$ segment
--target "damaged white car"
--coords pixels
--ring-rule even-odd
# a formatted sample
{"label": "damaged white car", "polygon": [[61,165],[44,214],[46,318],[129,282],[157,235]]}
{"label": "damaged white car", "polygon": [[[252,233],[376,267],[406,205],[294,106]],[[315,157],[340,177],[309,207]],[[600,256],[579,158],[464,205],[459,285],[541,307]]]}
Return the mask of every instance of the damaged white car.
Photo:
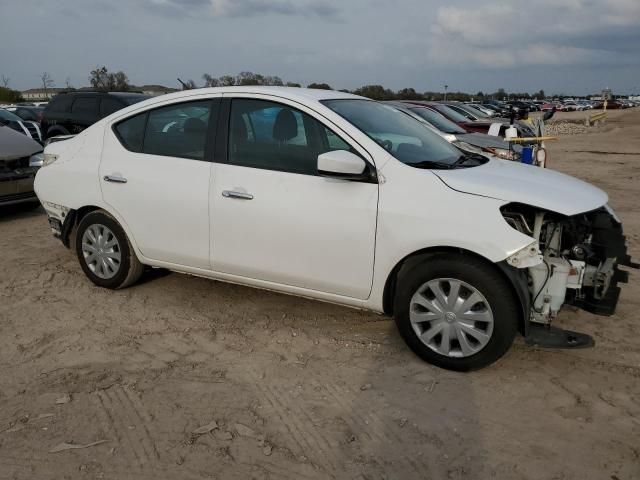
{"label": "damaged white car", "polygon": [[613,314],[620,290],[616,284],[627,277],[617,266],[630,264],[619,219],[607,205],[607,194],[589,184],[560,173],[461,151],[408,116],[387,105],[340,92],[272,87],[234,87],[191,90],[149,99],[108,116],[74,138],[48,145],[34,186],[48,216],[53,233],[76,251],[81,267],[92,282],[106,288],[121,288],[135,283],[147,265],[392,314],[404,339],[416,354],[435,365],[456,370],[480,369],[505,354],[518,331],[536,344],[583,345],[585,338],[547,327],[566,303],[600,314]]}

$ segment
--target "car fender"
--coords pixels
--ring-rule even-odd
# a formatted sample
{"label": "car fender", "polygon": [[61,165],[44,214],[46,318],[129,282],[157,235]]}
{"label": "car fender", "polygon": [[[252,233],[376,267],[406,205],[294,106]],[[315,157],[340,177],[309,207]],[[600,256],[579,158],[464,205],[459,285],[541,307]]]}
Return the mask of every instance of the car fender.
{"label": "car fender", "polygon": [[404,259],[418,252],[437,249],[456,249],[474,254],[496,264],[533,242],[533,238],[519,232],[508,225],[499,209],[506,203],[502,200],[455,191],[443,183],[433,171],[411,167],[394,160],[388,163],[381,173],[383,180],[380,186],[379,207],[376,241],[376,254],[372,292],[369,304],[375,310],[384,311],[383,304],[385,286],[390,275]]}

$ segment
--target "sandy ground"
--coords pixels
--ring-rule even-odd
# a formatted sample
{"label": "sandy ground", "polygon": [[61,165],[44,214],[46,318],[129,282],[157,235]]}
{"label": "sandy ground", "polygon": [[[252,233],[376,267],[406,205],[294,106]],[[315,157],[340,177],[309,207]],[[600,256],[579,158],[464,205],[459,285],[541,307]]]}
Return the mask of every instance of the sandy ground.
{"label": "sandy ground", "polygon": [[[539,350],[526,347],[520,338],[500,363],[471,375],[443,371],[419,361],[403,344],[390,319],[370,313],[177,274],[149,273],[141,284],[119,292],[97,289],[84,277],[75,256],[50,235],[44,213],[10,209],[0,215],[0,479],[322,479],[595,479],[628,480],[640,478],[640,285],[637,273],[626,287],[616,315],[607,319],[582,312],[564,311],[558,324],[594,335],[596,348],[575,351]],[[637,207],[640,188],[640,109],[611,112],[607,125],[589,134],[562,138],[551,146],[550,166],[593,182],[609,192],[612,204],[625,222],[632,255],[640,259],[640,218]],[[50,452],[63,442],[84,445],[104,441],[88,448]],[[192,433],[203,425],[208,433]]]}

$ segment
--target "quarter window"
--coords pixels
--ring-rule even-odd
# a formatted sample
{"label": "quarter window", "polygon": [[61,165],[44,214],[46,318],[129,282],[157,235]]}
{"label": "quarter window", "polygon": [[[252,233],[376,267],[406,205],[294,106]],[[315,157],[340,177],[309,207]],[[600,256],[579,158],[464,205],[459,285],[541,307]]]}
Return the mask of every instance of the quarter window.
{"label": "quarter window", "polygon": [[104,98],[101,100],[100,111],[101,117],[105,117],[125,107],[118,101],[114,99],[108,98]]}
{"label": "quarter window", "polygon": [[72,106],[72,113],[89,113],[93,114],[97,113],[98,107],[98,97],[80,97],[76,98]]}
{"label": "quarter window", "polygon": [[115,126],[115,130],[119,139],[125,148],[134,152],[141,152],[142,150],[147,114],[143,113],[129,118],[119,123]]}
{"label": "quarter window", "polygon": [[317,175],[317,155],[333,150],[351,150],[349,144],[312,117],[294,108],[269,101],[248,99],[234,99],[231,104],[228,151],[229,163],[242,166],[310,175]]}

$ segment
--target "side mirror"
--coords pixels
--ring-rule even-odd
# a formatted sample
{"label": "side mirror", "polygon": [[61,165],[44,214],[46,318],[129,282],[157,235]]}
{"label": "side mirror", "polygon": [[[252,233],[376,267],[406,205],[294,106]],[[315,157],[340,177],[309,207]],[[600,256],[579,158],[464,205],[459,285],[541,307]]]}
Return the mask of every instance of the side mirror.
{"label": "side mirror", "polygon": [[325,177],[348,180],[366,180],[370,178],[366,162],[360,157],[346,150],[337,150],[324,153],[318,156],[317,163],[318,174]]}

